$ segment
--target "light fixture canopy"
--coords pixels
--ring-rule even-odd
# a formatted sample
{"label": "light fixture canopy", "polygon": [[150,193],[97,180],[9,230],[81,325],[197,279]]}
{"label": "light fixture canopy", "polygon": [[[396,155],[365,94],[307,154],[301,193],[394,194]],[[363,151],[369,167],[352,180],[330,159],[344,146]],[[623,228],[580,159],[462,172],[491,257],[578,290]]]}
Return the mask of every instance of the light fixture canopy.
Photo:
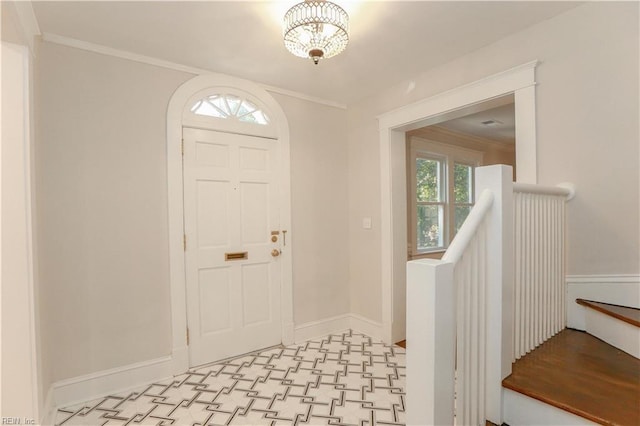
{"label": "light fixture canopy", "polygon": [[329,58],[342,52],[347,46],[349,39],[348,29],[349,19],[348,14],[338,5],[329,1],[319,0],[307,0],[297,4],[288,10],[284,17],[284,40],[286,48],[295,56],[312,59],[316,66],[321,58]]}

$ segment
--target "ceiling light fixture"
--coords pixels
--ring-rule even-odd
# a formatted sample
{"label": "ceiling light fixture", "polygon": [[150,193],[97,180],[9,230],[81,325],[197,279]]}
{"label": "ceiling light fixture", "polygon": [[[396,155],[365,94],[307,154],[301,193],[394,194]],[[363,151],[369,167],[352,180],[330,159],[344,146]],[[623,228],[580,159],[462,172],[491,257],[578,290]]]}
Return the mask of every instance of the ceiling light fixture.
{"label": "ceiling light fixture", "polygon": [[311,58],[316,66],[321,58],[329,58],[342,52],[346,47],[349,41],[348,28],[349,17],[345,10],[336,4],[329,1],[319,0],[307,0],[297,4],[288,10],[284,17],[284,41],[287,49],[296,56],[304,58]]}

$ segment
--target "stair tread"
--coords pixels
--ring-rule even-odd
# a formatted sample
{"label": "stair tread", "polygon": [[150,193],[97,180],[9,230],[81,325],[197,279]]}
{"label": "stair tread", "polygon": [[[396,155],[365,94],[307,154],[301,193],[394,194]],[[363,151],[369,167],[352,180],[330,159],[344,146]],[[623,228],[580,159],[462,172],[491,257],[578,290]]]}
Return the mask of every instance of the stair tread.
{"label": "stair tread", "polygon": [[606,343],[587,333],[570,329],[565,329],[513,364],[512,375],[503,380],[503,386],[510,389],[601,424],[622,425],[640,425],[640,360]]}
{"label": "stair tread", "polygon": [[629,307],[582,299],[576,299],[577,303],[618,319],[628,323],[637,327],[640,327],[640,309]]}

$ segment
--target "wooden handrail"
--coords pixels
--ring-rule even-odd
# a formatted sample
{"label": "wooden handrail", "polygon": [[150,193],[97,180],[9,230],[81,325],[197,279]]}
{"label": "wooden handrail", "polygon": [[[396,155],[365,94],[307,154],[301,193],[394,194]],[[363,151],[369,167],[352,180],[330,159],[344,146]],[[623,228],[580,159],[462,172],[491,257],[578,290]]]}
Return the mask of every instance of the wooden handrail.
{"label": "wooden handrail", "polygon": [[606,303],[587,300],[578,298],[575,303],[587,307],[632,325],[640,328],[640,309],[631,307],[617,305]]}

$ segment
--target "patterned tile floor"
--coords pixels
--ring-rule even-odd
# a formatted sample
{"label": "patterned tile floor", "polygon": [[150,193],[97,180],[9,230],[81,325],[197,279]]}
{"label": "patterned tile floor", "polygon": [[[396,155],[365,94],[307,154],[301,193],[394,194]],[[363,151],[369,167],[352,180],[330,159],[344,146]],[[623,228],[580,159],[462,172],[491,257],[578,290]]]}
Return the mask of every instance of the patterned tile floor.
{"label": "patterned tile floor", "polygon": [[163,382],[155,383],[131,393],[111,396],[59,410],[56,419],[56,425],[195,425],[326,425],[347,426],[404,425],[405,349],[395,346],[388,346],[361,334],[346,332],[300,344],[270,349],[198,368]]}

